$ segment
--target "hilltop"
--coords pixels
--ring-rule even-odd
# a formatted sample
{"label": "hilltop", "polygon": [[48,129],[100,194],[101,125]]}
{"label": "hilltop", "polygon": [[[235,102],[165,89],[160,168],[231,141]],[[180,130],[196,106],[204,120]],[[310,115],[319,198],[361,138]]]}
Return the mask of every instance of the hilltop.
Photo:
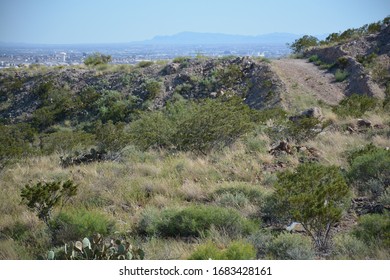
{"label": "hilltop", "polygon": [[[0,259],[58,258],[83,259],[91,256],[86,248],[71,247],[74,242],[88,236],[95,247],[110,239],[119,239],[117,246],[111,246],[115,253],[104,252],[93,257],[100,258],[130,257],[124,251],[132,250],[132,258],[168,259],[389,259],[390,199],[389,182],[390,148],[389,57],[389,26],[387,20],[372,26],[333,35],[296,53],[296,57],[273,60],[249,57],[197,58],[178,57],[171,61],[144,61],[135,66],[99,64],[93,66],[59,67],[32,66],[27,68],[5,69],[0,71],[0,209],[3,214],[0,220]],[[39,199],[49,199],[60,196],[52,205]],[[64,242],[70,245],[68,253],[64,252]]]}

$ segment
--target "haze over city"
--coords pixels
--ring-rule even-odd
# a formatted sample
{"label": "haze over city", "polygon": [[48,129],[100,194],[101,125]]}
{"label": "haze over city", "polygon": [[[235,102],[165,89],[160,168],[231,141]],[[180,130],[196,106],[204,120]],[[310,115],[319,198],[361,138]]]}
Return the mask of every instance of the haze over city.
{"label": "haze over city", "polygon": [[146,40],[159,35],[170,35],[185,31],[245,35],[257,35],[278,32],[319,35],[361,26],[368,22],[374,22],[386,17],[390,9],[390,2],[386,0],[347,0],[343,1],[335,0],[326,1],[312,0],[293,1],[281,0],[272,1],[258,0],[216,0],[212,1],[204,0],[188,1],[168,0],[164,1],[150,0],[137,0],[133,1],[119,0],[87,0],[83,1],[73,0],[38,0],[34,1],[24,0],[2,0],[0,4],[0,42],[7,43],[60,44],[122,43]]}

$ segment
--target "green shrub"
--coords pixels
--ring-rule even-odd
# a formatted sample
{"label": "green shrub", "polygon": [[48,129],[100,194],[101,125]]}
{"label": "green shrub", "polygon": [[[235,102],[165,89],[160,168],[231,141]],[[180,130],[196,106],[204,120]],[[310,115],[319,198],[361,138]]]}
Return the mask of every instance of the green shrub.
{"label": "green shrub", "polygon": [[10,160],[31,154],[33,151],[32,143],[35,138],[36,132],[29,124],[22,124],[10,125],[4,125],[0,124],[0,170],[2,164],[6,164]]}
{"label": "green shrub", "polygon": [[382,205],[388,206],[386,207],[390,206],[390,188],[388,187],[382,194],[379,198],[378,202],[379,201]]}
{"label": "green shrub", "polygon": [[100,151],[104,151],[117,152],[124,148],[130,141],[130,137],[125,130],[125,123],[118,123],[114,124],[110,119],[106,124],[102,124],[99,120],[95,126],[95,132],[97,144]]}
{"label": "green shrub", "polygon": [[367,246],[363,242],[352,235],[348,234],[339,234],[334,237],[333,242],[333,248],[332,253],[333,257],[337,259],[356,260],[361,259],[365,259],[369,251]]}
{"label": "green shrub", "polygon": [[184,237],[193,236],[198,237],[202,234],[207,234],[207,231],[214,227],[219,230],[222,230],[231,236],[235,236],[243,234],[248,234],[256,228],[256,223],[242,217],[236,210],[212,206],[197,205],[181,209],[166,209],[160,212],[149,211],[143,215],[139,224],[139,231],[148,235],[155,235],[165,237]]}
{"label": "green shrub", "polygon": [[365,153],[361,153],[361,155],[355,157],[351,162],[351,166],[347,174],[347,177],[350,183],[363,195],[369,195],[376,198],[382,195],[386,187],[390,185],[390,151],[382,149],[375,149],[368,146]]}
{"label": "green shrub", "polygon": [[366,244],[370,246],[377,246],[377,247],[390,249],[390,216],[387,212],[386,214],[372,214],[364,215],[359,218],[357,226],[354,228],[353,233],[354,236]]}
{"label": "green shrub", "polygon": [[240,136],[250,130],[253,126],[250,119],[251,110],[238,99],[234,98],[226,101],[210,99],[204,100],[197,103],[181,101],[169,105],[161,111],[148,112],[144,114],[130,125],[130,133],[135,144],[141,148],[146,149],[152,147],[175,149],[205,154],[211,150],[215,149],[219,149],[232,143]]}
{"label": "green shrub", "polygon": [[114,227],[114,223],[108,218],[103,214],[95,210],[89,210],[81,208],[76,209],[70,209],[59,213],[57,217],[50,223],[51,228],[54,229],[54,234],[55,238],[54,243],[62,244],[60,243],[75,240],[81,236],[87,237],[91,236],[97,232],[105,235],[110,233]]}
{"label": "green shrub", "polygon": [[270,245],[274,237],[273,236],[270,232],[263,230],[259,230],[251,235],[247,238],[249,242],[253,245],[256,251],[256,258],[259,259],[264,259],[266,256],[268,252],[268,248]]}
{"label": "green shrub", "polygon": [[345,56],[341,56],[343,57],[339,57],[337,60],[337,64],[341,69],[345,69],[347,66],[348,62],[348,58]]}
{"label": "green shrub", "polygon": [[95,112],[96,110],[96,103],[99,99],[101,96],[93,87],[89,87],[85,89],[84,89],[80,92],[78,96],[80,105],[80,110],[84,109],[90,111]]}
{"label": "green shrub", "polygon": [[31,186],[27,185],[21,190],[21,194],[22,202],[26,204],[29,208],[37,213],[38,218],[44,221],[48,225],[50,221],[51,217],[51,213],[54,207],[61,204],[63,206],[71,197],[76,195],[78,186],[74,184],[71,180],[68,180],[64,182],[56,181],[58,182],[44,183],[39,182],[35,185]]}
{"label": "green shrub", "polygon": [[316,62],[321,60],[319,59],[318,55],[313,55],[311,56],[310,56],[308,60],[310,61],[308,62]]}
{"label": "green shrub", "polygon": [[242,200],[261,205],[263,202],[264,198],[264,194],[262,190],[257,187],[255,187],[251,185],[243,183],[235,183],[235,185],[233,186],[220,188],[214,192],[214,195],[217,196],[225,195],[229,195],[229,197],[238,199],[241,198]]}
{"label": "green shrub", "polygon": [[349,206],[349,201],[350,191],[338,167],[334,166],[325,166],[315,163],[306,163],[300,165],[293,171],[286,171],[278,174],[278,181],[275,187],[274,200],[278,206],[278,212],[290,218],[294,221],[300,222],[308,233],[312,238],[314,243],[318,249],[322,250],[327,248],[330,237],[330,230],[340,219],[344,210]]}
{"label": "green shrub", "polygon": [[380,151],[384,149],[378,147],[371,143],[370,143],[361,148],[354,149],[352,150],[346,151],[347,160],[350,165],[355,161],[355,159],[361,156],[369,155]]}
{"label": "green shrub", "polygon": [[86,149],[95,144],[95,135],[91,134],[80,131],[74,131],[62,130],[64,131],[59,131],[49,134],[47,134],[41,137],[41,148],[44,153],[50,154],[56,151],[64,153],[65,152],[70,153],[76,149],[81,150]]}
{"label": "green shrub", "polygon": [[147,98],[151,100],[156,99],[154,98],[158,97],[162,90],[162,83],[155,80],[147,80],[145,83],[145,88],[148,93],[148,97]]}
{"label": "green shrub", "polygon": [[252,115],[251,116],[253,121],[257,123],[261,123],[265,124],[268,120],[272,120],[276,122],[277,123],[284,122],[287,118],[287,112],[281,108],[271,108],[273,109],[268,109],[258,110],[254,111]]}
{"label": "green shrub", "polygon": [[189,62],[191,59],[190,57],[180,56],[175,58],[174,58],[172,62],[175,63],[180,63],[180,64],[185,62]]}
{"label": "green shrub", "polygon": [[149,148],[171,148],[173,145],[173,137],[175,136],[177,128],[175,125],[176,121],[168,116],[162,111],[157,111],[153,112],[148,112],[141,114],[141,118],[135,121],[130,124],[129,132],[133,143],[141,149],[146,150]]}
{"label": "green shrub", "polygon": [[298,142],[302,142],[310,139],[316,136],[322,129],[323,128],[319,119],[312,117],[302,117],[295,120],[291,120],[287,123],[286,132],[285,132],[288,136],[288,137],[292,138]]}
{"label": "green shrub", "polygon": [[267,254],[271,259],[282,260],[307,260],[314,259],[315,255],[315,252],[309,237],[296,234],[283,233],[271,241],[267,249]]}
{"label": "green shrub", "polygon": [[349,74],[346,70],[342,70],[338,69],[337,71],[336,69],[335,78],[336,82],[341,82],[345,80],[349,75]]}
{"label": "green shrub", "polygon": [[250,243],[240,240],[238,241],[234,241],[230,244],[229,245],[225,252],[226,258],[229,260],[251,260],[256,258],[256,251],[254,247]]}
{"label": "green shrub", "polygon": [[215,75],[220,84],[226,87],[231,87],[235,84],[240,82],[244,75],[239,65],[233,64],[231,64],[228,66],[217,70]]}
{"label": "green shrub", "polygon": [[241,240],[237,240],[239,241],[234,241],[229,244],[226,248],[220,248],[212,242],[208,242],[197,247],[195,251],[191,255],[189,258],[191,260],[210,260],[208,259],[217,260],[251,260],[256,258],[256,253],[254,248],[251,244]]}
{"label": "green shrub", "polygon": [[310,47],[317,46],[319,43],[318,39],[316,37],[307,35],[304,35],[304,36],[300,38],[295,40],[290,46],[290,50],[291,49],[293,53],[298,54],[302,53]]}
{"label": "green shrub", "polygon": [[198,246],[192,254],[190,255],[189,260],[210,260],[208,259],[217,260],[226,260],[226,257],[221,249],[214,243],[210,241],[206,243]]}
{"label": "green shrub", "polygon": [[360,117],[366,112],[375,109],[377,106],[378,102],[376,98],[365,95],[362,95],[354,94],[350,96],[343,99],[338,105],[333,108],[333,111],[338,115],[343,117],[348,116],[356,117]]}
{"label": "green shrub", "polygon": [[221,194],[215,198],[216,202],[216,203],[224,207],[231,207],[239,209],[240,208],[250,203],[248,199],[244,194],[240,193],[233,194],[231,193],[223,193],[225,194]]}
{"label": "green shrub", "polygon": [[141,68],[145,68],[150,66],[154,64],[154,62],[152,61],[140,61],[137,65],[137,67]]}
{"label": "green shrub", "polygon": [[129,121],[131,118],[131,114],[136,107],[137,99],[133,96],[125,95],[120,92],[112,90],[104,90],[97,101],[96,100],[95,105],[98,109],[99,117],[102,122],[106,122],[112,120],[114,123],[122,121]]}
{"label": "green shrub", "polygon": [[225,146],[232,144],[238,137],[252,129],[253,125],[250,120],[251,110],[238,98],[234,98],[227,101],[216,100],[208,99],[203,102],[194,105],[193,112],[189,117],[185,119],[179,124],[177,133],[174,142],[179,150],[188,151],[192,151],[204,154],[214,149],[219,149]]}
{"label": "green shrub", "polygon": [[41,130],[42,130],[54,124],[56,120],[57,116],[57,115],[60,111],[52,107],[54,106],[46,106],[48,107],[43,107],[36,110],[34,112],[32,116],[32,122],[33,126]]}
{"label": "green shrub", "polygon": [[84,59],[84,64],[88,66],[95,66],[105,64],[109,64],[107,63],[111,62],[112,58],[110,55],[105,55],[98,52],[97,52],[93,54]]}

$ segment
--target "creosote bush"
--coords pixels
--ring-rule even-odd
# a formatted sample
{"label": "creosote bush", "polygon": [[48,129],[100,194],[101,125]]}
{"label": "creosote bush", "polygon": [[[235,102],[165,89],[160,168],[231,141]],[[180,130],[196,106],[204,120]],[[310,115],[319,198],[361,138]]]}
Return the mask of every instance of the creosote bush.
{"label": "creosote bush", "polygon": [[383,149],[381,149],[368,145],[364,149],[356,151],[350,160],[351,166],[347,174],[347,177],[351,185],[357,189],[360,194],[364,195],[368,195],[373,198],[379,198],[390,184],[390,151]]}
{"label": "creosote bush", "polygon": [[369,246],[375,246],[378,248],[383,248],[390,249],[390,216],[389,212],[384,214],[372,214],[364,215],[359,218],[357,226],[353,230],[353,235],[357,238],[362,241]]}
{"label": "creosote bush", "polygon": [[227,100],[219,100],[208,99],[197,102],[191,101],[180,101],[170,105],[160,111],[143,114],[139,120],[135,121],[131,124],[129,129],[132,139],[136,145],[143,149],[147,149],[151,147],[174,149],[204,154],[214,149],[218,149],[231,144],[240,136],[249,131],[254,126],[251,122],[251,110],[238,98],[232,98]]}
{"label": "creosote bush", "polygon": [[342,117],[349,116],[356,117],[360,117],[366,112],[375,109],[378,103],[377,99],[366,95],[362,95],[354,94],[350,96],[343,99],[337,106],[333,107],[333,111],[338,115]]}
{"label": "creosote bush", "polygon": [[312,239],[316,247],[320,250],[326,250],[328,246],[331,228],[341,219],[344,210],[349,206],[348,201],[350,191],[337,166],[325,166],[315,163],[306,163],[300,165],[293,171],[286,171],[278,174],[278,181],[275,187],[274,199],[279,206],[277,211],[288,217],[293,221],[300,222]]}
{"label": "creosote bush", "polygon": [[169,208],[162,211],[149,211],[144,213],[138,226],[139,230],[141,233],[153,236],[154,235],[164,237],[198,237],[205,233],[213,227],[219,230],[225,231],[228,234],[233,237],[235,236],[248,234],[256,230],[257,226],[255,222],[242,217],[238,211],[233,209],[211,206],[197,205],[199,206],[191,206],[184,208]]}

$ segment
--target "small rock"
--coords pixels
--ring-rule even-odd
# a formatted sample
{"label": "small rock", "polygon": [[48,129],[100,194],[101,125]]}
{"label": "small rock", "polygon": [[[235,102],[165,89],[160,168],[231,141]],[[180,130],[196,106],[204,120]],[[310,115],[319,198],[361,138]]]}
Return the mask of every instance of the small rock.
{"label": "small rock", "polygon": [[321,109],[317,107],[313,107],[301,112],[299,115],[293,116],[289,118],[291,121],[295,122],[303,118],[315,118],[319,120],[321,120],[323,119],[323,115]]}
{"label": "small rock", "polygon": [[367,128],[371,128],[372,126],[372,122],[368,120],[362,119],[358,119],[357,121],[357,125],[359,128],[363,128],[363,127]]}
{"label": "small rock", "polygon": [[308,117],[310,117],[318,119],[322,119],[323,117],[323,115],[321,109],[318,107],[312,107],[314,108],[310,108],[302,112],[301,115]]}

